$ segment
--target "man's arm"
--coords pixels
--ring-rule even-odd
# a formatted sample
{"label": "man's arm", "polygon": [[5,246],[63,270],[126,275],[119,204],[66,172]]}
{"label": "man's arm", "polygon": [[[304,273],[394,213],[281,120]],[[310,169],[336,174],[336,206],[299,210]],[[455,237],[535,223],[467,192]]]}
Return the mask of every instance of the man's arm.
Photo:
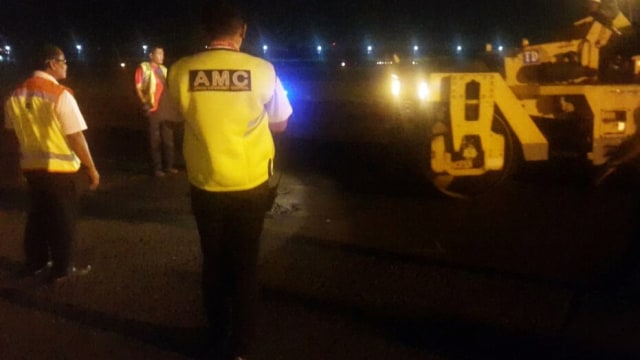
{"label": "man's arm", "polygon": [[290,117],[292,113],[292,109],[283,87],[279,79],[276,76],[276,83],[274,93],[272,99],[266,104],[265,108],[269,115],[270,120],[269,123],[269,128],[272,133],[275,134],[281,133],[285,131]]}
{"label": "man's arm", "polygon": [[66,136],[69,146],[78,157],[87,170],[90,181],[90,189],[95,190],[99,186],[100,180],[100,176],[96,168],[94,163],[86,140],[82,131],[80,131],[75,133],[67,135]]}
{"label": "man's arm", "polygon": [[149,100],[146,95],[143,88],[143,76],[144,76],[142,67],[138,66],[136,70],[134,80],[136,93],[144,110],[149,110],[146,108],[144,108],[149,106]]}

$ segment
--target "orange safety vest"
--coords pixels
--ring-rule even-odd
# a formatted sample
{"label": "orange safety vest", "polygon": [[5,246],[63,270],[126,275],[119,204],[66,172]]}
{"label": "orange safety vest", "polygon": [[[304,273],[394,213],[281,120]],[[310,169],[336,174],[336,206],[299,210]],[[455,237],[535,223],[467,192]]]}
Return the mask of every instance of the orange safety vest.
{"label": "orange safety vest", "polygon": [[55,106],[58,99],[65,90],[73,93],[70,89],[46,79],[34,76],[26,81],[15,90],[11,94],[5,105],[7,115],[11,118],[20,145],[21,155],[20,165],[23,170],[46,170],[50,172],[72,173],[77,171],[80,167],[81,163],[79,159],[69,146],[55,111]]}

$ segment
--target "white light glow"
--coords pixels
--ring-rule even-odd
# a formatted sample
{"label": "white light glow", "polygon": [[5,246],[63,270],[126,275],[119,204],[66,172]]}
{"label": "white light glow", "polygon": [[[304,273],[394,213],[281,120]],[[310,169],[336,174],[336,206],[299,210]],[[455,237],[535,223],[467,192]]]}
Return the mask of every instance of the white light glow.
{"label": "white light glow", "polygon": [[401,89],[401,83],[399,79],[396,75],[392,75],[391,88],[391,92],[393,96],[397,97],[400,95]]}
{"label": "white light glow", "polygon": [[414,52],[417,52],[419,49],[420,48],[416,45],[415,44],[413,48]]}
{"label": "white light glow", "polygon": [[322,46],[318,45],[317,48],[316,47],[318,53],[321,53],[322,51]]}
{"label": "white light glow", "polygon": [[120,62],[120,67],[123,68],[127,67],[126,66],[126,63],[122,62],[121,64]]}
{"label": "white light glow", "polygon": [[265,43],[265,45],[263,45],[263,52],[266,53],[268,51],[268,47]]}
{"label": "white light glow", "polygon": [[347,64],[343,61],[342,63],[341,61],[341,67],[345,67],[346,65]]}
{"label": "white light glow", "polygon": [[78,52],[82,51],[82,47],[79,43],[78,45],[77,43],[76,48]]}
{"label": "white light glow", "polygon": [[424,100],[428,98],[430,92],[429,87],[427,83],[423,81],[418,84],[418,88],[417,90],[418,94],[418,98],[421,100]]}

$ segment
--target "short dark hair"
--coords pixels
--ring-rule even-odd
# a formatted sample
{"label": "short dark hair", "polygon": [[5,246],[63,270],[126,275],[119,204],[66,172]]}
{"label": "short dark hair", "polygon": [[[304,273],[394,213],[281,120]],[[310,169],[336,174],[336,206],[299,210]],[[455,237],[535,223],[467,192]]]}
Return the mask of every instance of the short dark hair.
{"label": "short dark hair", "polygon": [[202,13],[202,23],[205,33],[211,40],[219,37],[234,35],[246,25],[246,19],[241,7],[237,2],[230,0],[210,0],[205,3]]}
{"label": "short dark hair", "polygon": [[164,46],[160,44],[152,44],[149,48],[149,54],[153,53],[155,50],[160,49],[164,50]]}
{"label": "short dark hair", "polygon": [[41,70],[46,70],[49,66],[49,62],[54,59],[58,59],[57,58],[64,53],[57,45],[47,44],[42,47],[37,55],[36,62],[35,60],[34,68]]}

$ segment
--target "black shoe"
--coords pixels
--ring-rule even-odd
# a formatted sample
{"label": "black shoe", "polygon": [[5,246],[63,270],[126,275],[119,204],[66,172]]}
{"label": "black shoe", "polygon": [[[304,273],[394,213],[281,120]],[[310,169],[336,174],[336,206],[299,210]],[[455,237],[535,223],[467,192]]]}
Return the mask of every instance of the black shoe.
{"label": "black shoe", "polygon": [[37,266],[28,265],[19,270],[15,273],[15,278],[20,278],[35,277],[42,274],[46,271],[51,267],[51,261],[43,265]]}

